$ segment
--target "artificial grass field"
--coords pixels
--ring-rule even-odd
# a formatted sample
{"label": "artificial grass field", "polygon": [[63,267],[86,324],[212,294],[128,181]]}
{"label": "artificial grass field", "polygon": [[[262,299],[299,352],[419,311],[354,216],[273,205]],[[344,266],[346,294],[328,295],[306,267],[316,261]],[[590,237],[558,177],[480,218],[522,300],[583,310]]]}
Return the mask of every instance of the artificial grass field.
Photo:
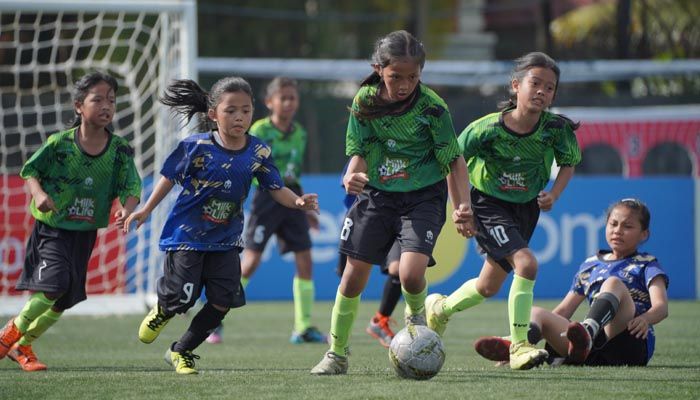
{"label": "artificial grass field", "polygon": [[[137,341],[137,330],[143,315],[111,317],[87,317],[66,315],[34,344],[35,353],[50,367],[47,372],[25,373],[8,358],[0,360],[0,399],[277,399],[549,399],[613,398],[618,399],[683,399],[700,398],[700,302],[671,301],[668,318],[657,326],[657,348],[649,366],[642,368],[543,367],[528,371],[511,371],[479,357],[472,348],[473,341],[483,334],[507,335],[507,304],[502,301],[490,301],[454,316],[447,329],[444,341],[447,359],[441,372],[430,381],[410,381],[399,379],[391,368],[386,350],[364,332],[367,321],[377,308],[377,302],[363,301],[350,340],[351,352],[348,376],[311,377],[309,371],[321,358],[328,346],[317,344],[292,345],[288,341],[292,324],[292,304],[283,302],[255,302],[229,313],[225,321],[224,342],[218,345],[202,344],[194,353],[201,356],[196,365],[200,375],[179,376],[162,360],[166,347],[184,332],[193,314],[173,319],[154,343],[147,345]],[[329,330],[331,302],[319,302],[314,309],[314,321],[323,332]],[[401,317],[404,304],[400,303],[394,316]],[[537,302],[551,309],[555,302]]]}

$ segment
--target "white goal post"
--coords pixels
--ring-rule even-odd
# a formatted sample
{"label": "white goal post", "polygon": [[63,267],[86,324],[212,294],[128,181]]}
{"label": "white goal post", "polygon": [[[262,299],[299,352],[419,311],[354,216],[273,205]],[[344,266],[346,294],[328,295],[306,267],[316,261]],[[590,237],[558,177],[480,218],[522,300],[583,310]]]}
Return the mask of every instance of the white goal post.
{"label": "white goal post", "polygon": [[[14,292],[14,285],[23,267],[26,241],[31,231],[32,219],[27,209],[30,197],[19,175],[22,165],[46,140],[49,135],[64,129],[74,116],[70,93],[73,83],[85,73],[94,70],[102,70],[116,77],[120,87],[117,96],[117,111],[113,123],[115,133],[129,139],[135,151],[136,164],[144,182],[143,202],[151,191],[154,178],[168,153],[184,133],[184,129],[157,100],[170,80],[176,78],[196,79],[197,31],[196,0],[22,0],[24,1],[0,1],[0,168],[0,316],[17,313],[26,299],[26,293]],[[142,312],[148,295],[152,293],[162,257],[157,245],[161,227],[169,208],[165,203],[153,213],[151,220],[135,233],[124,235],[113,226],[100,230],[88,273],[88,300],[75,306],[76,313],[111,313]]]}

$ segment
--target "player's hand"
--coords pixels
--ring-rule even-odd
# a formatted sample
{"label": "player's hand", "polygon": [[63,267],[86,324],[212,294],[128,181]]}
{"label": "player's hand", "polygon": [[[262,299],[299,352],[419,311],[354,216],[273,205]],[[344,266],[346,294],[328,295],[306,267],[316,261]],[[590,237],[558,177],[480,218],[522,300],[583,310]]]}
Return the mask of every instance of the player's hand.
{"label": "player's hand", "polygon": [[359,195],[362,191],[364,187],[369,181],[368,175],[363,172],[359,172],[355,173],[351,173],[347,174],[343,177],[343,184],[346,190],[346,193],[354,195]]}
{"label": "player's hand", "polygon": [[310,228],[314,230],[319,230],[320,225],[318,217],[318,213],[311,211],[307,211],[306,214],[307,221],[309,225]]}
{"label": "player's hand", "polygon": [[631,320],[627,323],[627,327],[631,335],[638,339],[646,339],[649,327],[647,320],[641,316],[637,316]]}
{"label": "player's hand", "polygon": [[458,208],[453,211],[452,216],[453,222],[454,222],[459,233],[463,236],[469,238],[473,237],[476,233],[476,228],[475,228],[473,212],[471,208],[470,204],[466,204],[462,203]]}
{"label": "player's hand", "polygon": [[53,211],[57,214],[59,211],[55,205],[55,204],[51,197],[46,193],[42,191],[42,192],[35,196],[34,197],[35,206],[39,211],[44,212]]}
{"label": "player's hand", "polygon": [[150,211],[142,210],[129,214],[126,218],[122,227],[123,232],[129,232],[131,224],[136,221],[136,225],[135,229],[137,229],[147,220],[150,215]]}
{"label": "player's hand", "polygon": [[299,197],[295,200],[295,204],[299,209],[306,210],[316,211],[316,213],[319,213],[318,195],[314,193],[309,193],[303,195]]}
{"label": "player's hand", "polygon": [[554,204],[557,199],[551,192],[540,191],[537,197],[537,201],[539,208],[543,211],[550,211]]}
{"label": "player's hand", "polygon": [[126,219],[128,218],[131,213],[127,209],[122,207],[122,208],[118,209],[114,214],[115,220],[116,218],[116,224],[118,229],[123,229],[124,228]]}

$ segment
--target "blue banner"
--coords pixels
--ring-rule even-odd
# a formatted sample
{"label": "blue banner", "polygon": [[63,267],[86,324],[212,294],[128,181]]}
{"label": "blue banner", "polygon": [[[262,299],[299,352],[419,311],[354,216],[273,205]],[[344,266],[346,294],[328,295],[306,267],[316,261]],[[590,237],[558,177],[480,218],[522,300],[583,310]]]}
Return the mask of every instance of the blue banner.
{"label": "blue banner", "polygon": [[[580,263],[599,249],[607,247],[604,234],[606,208],[615,201],[627,197],[639,198],[649,206],[652,215],[649,239],[640,249],[657,256],[670,278],[669,297],[675,299],[694,299],[696,295],[696,278],[694,208],[696,203],[693,178],[652,178],[634,179],[612,178],[588,178],[575,176],[551,212],[542,213],[530,246],[539,261],[539,269],[535,290],[535,298],[560,299],[566,294]],[[339,279],[336,273],[338,240],[345,211],[343,204],[344,193],[339,184],[339,177],[334,175],[305,176],[303,183],[305,191],[318,193],[321,207],[320,230],[312,232],[314,272],[317,300],[334,300]],[[428,269],[429,292],[449,293],[457,288],[465,281],[477,276],[484,260],[477,252],[474,240],[466,240],[457,234],[453,225],[448,221],[441,234],[434,255],[438,265]],[[249,300],[288,300],[292,298],[292,281],[295,271],[293,254],[280,256],[274,237],[264,253],[261,266],[251,280],[246,292]],[[384,282],[384,277],[376,267],[363,294],[363,299],[379,299]],[[506,299],[510,283],[509,277],[496,297]]]}

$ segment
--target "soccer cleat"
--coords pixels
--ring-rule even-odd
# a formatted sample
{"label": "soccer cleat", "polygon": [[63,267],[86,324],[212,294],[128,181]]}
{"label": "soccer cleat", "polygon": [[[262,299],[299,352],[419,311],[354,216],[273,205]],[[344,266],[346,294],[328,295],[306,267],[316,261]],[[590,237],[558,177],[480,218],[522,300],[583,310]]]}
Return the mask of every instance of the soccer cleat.
{"label": "soccer cleat", "polygon": [[515,343],[511,343],[509,351],[509,361],[511,369],[518,370],[527,370],[538,366],[544,363],[548,356],[548,352],[543,349],[539,349],[525,340]]}
{"label": "soccer cleat", "polygon": [[412,325],[420,325],[427,326],[425,308],[422,313],[412,314],[410,309],[407,304],[404,310],[404,318],[405,326]]}
{"label": "soccer cleat", "polygon": [[165,354],[165,359],[166,363],[176,368],[175,369],[176,373],[185,375],[190,374],[198,374],[198,370],[194,369],[195,363],[194,359],[198,359],[201,357],[194,354],[190,351],[176,352],[172,350],[175,343],[173,343],[168,349]]}
{"label": "soccer cleat", "polygon": [[346,374],[348,369],[348,358],[337,354],[331,351],[327,351],[324,355],[323,359],[309,372],[313,375],[337,375]]}
{"label": "soccer cleat", "polygon": [[212,344],[220,344],[222,341],[223,326],[219,325],[218,327],[214,329],[206,339],[206,342]]}
{"label": "soccer cleat", "polygon": [[509,362],[510,358],[510,350],[511,342],[508,337],[486,336],[480,338],[474,343],[474,347],[477,353],[486,359],[498,362]]}
{"label": "soccer cleat", "polygon": [[425,303],[425,307],[428,327],[437,333],[441,336],[443,335],[450,317],[444,313],[443,308],[445,302],[446,296],[436,293],[426,297]]}
{"label": "soccer cleat", "polygon": [[19,330],[14,323],[14,316],[6,324],[0,333],[0,359],[4,358],[7,354],[10,349],[22,336],[22,334]]}
{"label": "soccer cleat", "polygon": [[147,315],[140,324],[138,336],[143,343],[151,343],[156,339],[163,328],[173,316],[166,316],[162,311],[160,307],[156,304]]}
{"label": "soccer cleat", "polygon": [[566,333],[566,336],[569,341],[567,362],[571,364],[583,364],[591,351],[592,345],[592,340],[590,335],[585,326],[578,322],[571,322],[568,326]]}
{"label": "soccer cleat", "polygon": [[29,372],[46,370],[47,366],[38,360],[32,349],[31,345],[22,346],[17,343],[15,343],[11,348],[7,354],[10,359],[18,363],[23,370]]}
{"label": "soccer cleat", "polygon": [[315,327],[311,326],[313,327],[309,327],[302,332],[301,333],[293,332],[290,338],[290,343],[294,344],[309,343],[328,343],[328,337],[322,333]]}
{"label": "soccer cleat", "polygon": [[390,317],[381,315],[383,316],[378,317],[376,316],[371,319],[365,331],[371,336],[378,340],[382,346],[388,348],[395,334],[391,329],[389,325],[393,321]]}

